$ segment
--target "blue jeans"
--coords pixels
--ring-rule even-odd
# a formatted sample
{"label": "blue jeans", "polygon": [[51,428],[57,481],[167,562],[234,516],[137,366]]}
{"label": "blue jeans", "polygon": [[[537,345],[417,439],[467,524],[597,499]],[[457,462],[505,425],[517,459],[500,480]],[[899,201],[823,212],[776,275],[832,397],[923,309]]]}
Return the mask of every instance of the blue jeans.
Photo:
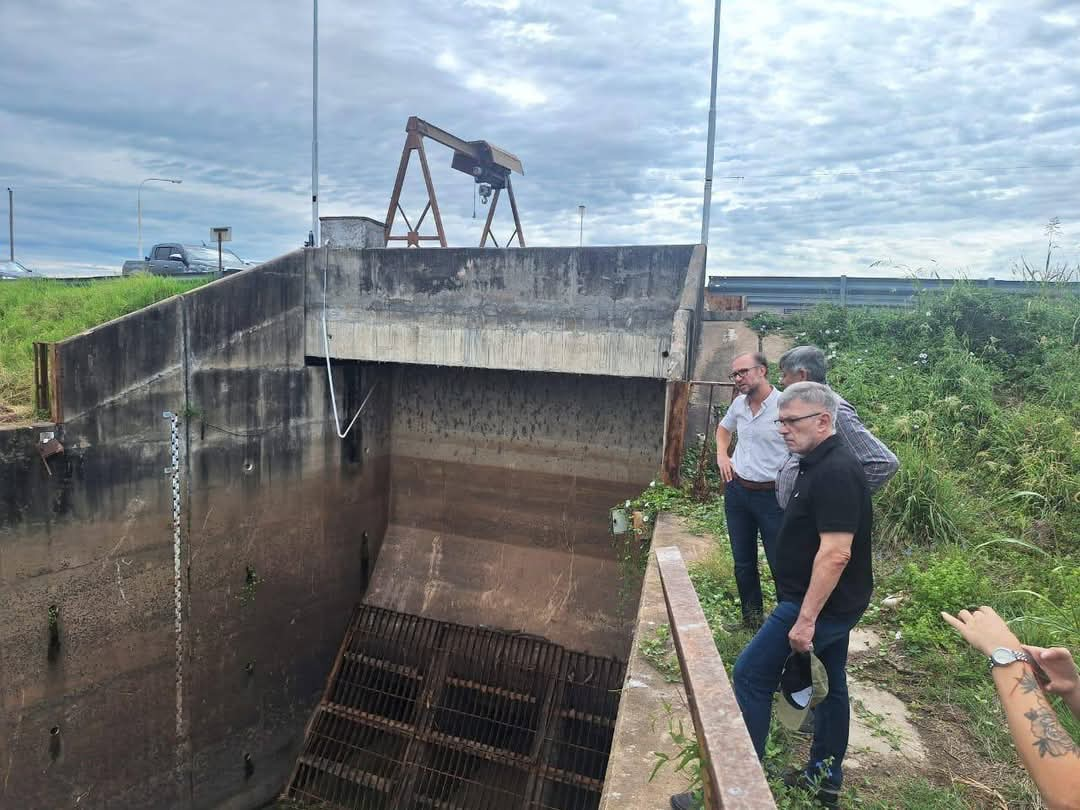
{"label": "blue jeans", "polygon": [[757,539],[760,534],[771,574],[773,566],[776,539],[783,517],[783,511],[777,502],[775,492],[750,490],[733,480],[725,485],[724,507],[734,564],[734,574],[744,617],[763,614],[763,607],[758,560]]}
{"label": "blue jeans", "polygon": [[[784,601],[779,603],[737,659],[733,674],[734,691],[750,736],[759,758],[763,758],[770,724],[773,695],[778,688],[784,664],[791,651],[788,635],[798,616],[800,603]],[[813,639],[814,652],[825,667],[829,680],[829,694],[814,710],[814,734],[807,771],[813,777],[818,771],[836,788],[842,783],[842,763],[848,744],[850,713],[846,674],[849,633],[861,617],[856,616],[843,619],[818,618]]]}

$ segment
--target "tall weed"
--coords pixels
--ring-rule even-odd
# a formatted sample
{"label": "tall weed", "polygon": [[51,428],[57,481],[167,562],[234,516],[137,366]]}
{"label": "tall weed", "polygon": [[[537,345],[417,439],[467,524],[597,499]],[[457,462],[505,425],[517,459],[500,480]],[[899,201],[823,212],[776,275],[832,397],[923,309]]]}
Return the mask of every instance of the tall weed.
{"label": "tall weed", "polygon": [[0,415],[6,407],[19,416],[29,416],[32,409],[33,385],[33,342],[38,341],[59,341],[77,334],[87,329],[197,286],[206,281],[141,275],[76,283],[45,279],[7,281],[0,283]]}

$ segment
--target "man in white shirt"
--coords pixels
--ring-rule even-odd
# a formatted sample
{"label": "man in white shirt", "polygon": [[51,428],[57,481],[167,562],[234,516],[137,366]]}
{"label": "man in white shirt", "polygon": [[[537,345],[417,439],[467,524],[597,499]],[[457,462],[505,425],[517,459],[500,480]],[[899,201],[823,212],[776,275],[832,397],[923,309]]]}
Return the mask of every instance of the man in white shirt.
{"label": "man in white shirt", "polygon": [[[768,563],[772,571],[775,541],[784,514],[776,499],[775,484],[777,474],[788,455],[787,447],[777,428],[779,392],[767,380],[768,365],[763,353],[751,353],[734,358],[730,377],[740,395],[730,405],[717,430],[717,461],[725,486],[725,513],[734,562],[734,572],[745,626],[755,628],[760,625],[763,609],[758,561],[757,538],[760,534]],[[727,453],[733,433],[738,439],[732,458]]]}

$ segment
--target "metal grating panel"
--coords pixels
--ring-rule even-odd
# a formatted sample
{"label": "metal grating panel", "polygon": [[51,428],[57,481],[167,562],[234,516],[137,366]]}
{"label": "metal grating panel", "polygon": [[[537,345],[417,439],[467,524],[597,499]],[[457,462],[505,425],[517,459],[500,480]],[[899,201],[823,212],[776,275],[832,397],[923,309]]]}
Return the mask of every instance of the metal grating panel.
{"label": "metal grating panel", "polygon": [[496,810],[591,810],[599,805],[625,668],[623,662],[576,653],[540,638],[441,622],[362,605],[353,617],[321,702],[309,724],[303,748],[285,795],[320,806],[364,810]]}

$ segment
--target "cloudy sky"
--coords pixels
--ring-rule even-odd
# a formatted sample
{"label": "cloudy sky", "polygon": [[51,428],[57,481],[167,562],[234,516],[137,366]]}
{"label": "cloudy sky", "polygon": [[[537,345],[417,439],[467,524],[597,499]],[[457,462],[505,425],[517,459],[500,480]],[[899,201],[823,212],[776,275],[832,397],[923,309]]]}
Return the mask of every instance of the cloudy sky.
{"label": "cloudy sky", "polygon": [[[1060,217],[1057,258],[1074,264],[1080,254],[1080,96],[1080,5],[1074,0],[955,2],[951,0],[724,0],[721,30],[716,152],[709,273],[905,275],[911,272],[1007,277],[1016,259],[1045,260],[1045,223]],[[470,139],[486,139],[519,155],[527,173],[515,183],[527,241],[532,246],[577,244],[579,204],[584,204],[586,244],[689,243],[699,239],[707,125],[713,5],[709,0],[543,0],[323,0],[320,4],[320,213],[384,218],[410,114]],[[136,253],[136,188],[147,177],[179,177],[181,185],[147,183],[142,194],[144,248],[157,241],[202,242],[215,224],[233,227],[235,251],[248,259],[267,259],[301,245],[310,227],[311,135],[311,2],[302,0],[164,0],[130,3],[125,0],[0,0],[0,184],[15,187],[16,257],[35,269],[53,271],[113,270]],[[432,144],[429,155],[451,245],[477,244],[486,208],[474,212],[471,180],[449,169],[450,152]],[[406,210],[422,197],[414,170]],[[513,229],[496,219],[500,242]]]}

